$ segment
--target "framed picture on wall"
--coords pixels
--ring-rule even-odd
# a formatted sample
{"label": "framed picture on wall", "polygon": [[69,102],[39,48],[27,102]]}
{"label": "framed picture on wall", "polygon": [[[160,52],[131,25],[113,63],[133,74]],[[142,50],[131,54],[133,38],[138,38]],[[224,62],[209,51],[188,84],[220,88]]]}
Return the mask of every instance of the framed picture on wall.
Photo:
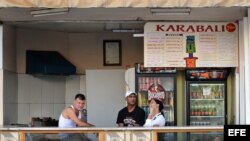
{"label": "framed picture on wall", "polygon": [[104,66],[120,66],[121,64],[121,40],[104,40],[103,43],[103,55],[104,59],[103,60]]}

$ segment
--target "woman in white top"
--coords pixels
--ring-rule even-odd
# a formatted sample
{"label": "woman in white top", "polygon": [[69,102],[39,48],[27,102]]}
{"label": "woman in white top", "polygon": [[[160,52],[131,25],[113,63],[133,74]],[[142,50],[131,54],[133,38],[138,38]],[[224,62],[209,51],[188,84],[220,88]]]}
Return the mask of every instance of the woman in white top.
{"label": "woman in white top", "polygon": [[154,99],[151,99],[149,104],[150,112],[148,116],[144,125],[144,127],[160,127],[165,126],[165,119],[161,111],[162,111],[163,107],[163,103],[158,99],[152,98]]}

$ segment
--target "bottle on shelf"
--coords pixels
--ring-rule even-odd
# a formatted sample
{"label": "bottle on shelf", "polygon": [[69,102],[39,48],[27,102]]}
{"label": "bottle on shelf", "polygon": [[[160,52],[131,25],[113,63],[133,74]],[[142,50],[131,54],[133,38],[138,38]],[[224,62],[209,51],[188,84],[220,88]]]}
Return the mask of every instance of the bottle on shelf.
{"label": "bottle on shelf", "polygon": [[138,106],[142,106],[142,96],[141,95],[143,94],[139,93],[138,94]]}
{"label": "bottle on shelf", "polygon": [[224,96],[223,92],[221,91],[219,91],[219,97],[221,100]]}
{"label": "bottle on shelf", "polygon": [[172,108],[174,103],[173,98],[173,91],[169,91],[169,95],[167,96],[169,96],[168,101],[169,99],[168,103]]}
{"label": "bottle on shelf", "polygon": [[212,116],[216,116],[217,114],[217,110],[214,104],[213,106],[212,110],[213,108],[212,112]]}
{"label": "bottle on shelf", "polygon": [[212,116],[213,114],[213,109],[211,104],[209,104],[208,107],[208,116]]}
{"label": "bottle on shelf", "polygon": [[191,105],[190,114],[192,116],[196,115],[195,114],[194,105]]}
{"label": "bottle on shelf", "polygon": [[205,116],[209,116],[209,106],[207,104],[205,107]]}
{"label": "bottle on shelf", "polygon": [[204,116],[204,112],[206,111],[202,111],[205,109],[203,109],[203,105],[200,105],[200,116]]}
{"label": "bottle on shelf", "polygon": [[201,116],[201,106],[199,104],[197,107],[197,116]]}
{"label": "bottle on shelf", "polygon": [[147,106],[148,105],[147,98],[147,93],[144,91],[142,91],[138,93],[138,105],[141,106]]}

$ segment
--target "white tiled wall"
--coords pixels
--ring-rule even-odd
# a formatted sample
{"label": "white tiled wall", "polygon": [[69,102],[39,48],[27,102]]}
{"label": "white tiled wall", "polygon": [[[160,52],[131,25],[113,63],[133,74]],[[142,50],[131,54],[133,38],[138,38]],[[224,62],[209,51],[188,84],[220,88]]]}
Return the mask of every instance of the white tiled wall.
{"label": "white tiled wall", "polygon": [[17,88],[16,90],[17,84],[17,79],[16,74],[8,71],[4,71],[3,84],[3,110],[4,116],[3,123],[5,124],[12,123],[17,121],[17,113],[18,115],[16,108],[17,110]]}
{"label": "white tiled wall", "polygon": [[17,123],[28,124],[30,121],[30,104],[26,103],[19,103],[17,104],[18,106],[17,105],[18,116]]}
{"label": "white tiled wall", "polygon": [[65,107],[65,104],[53,104],[54,108],[53,106],[53,112],[54,110],[53,114],[54,116],[52,117],[56,117],[54,118],[59,119],[60,113],[61,115],[62,109],[66,108]]}
{"label": "white tiled wall", "polygon": [[42,110],[41,115],[43,115],[45,117],[54,117],[54,104],[42,104],[41,107],[41,112]]}
{"label": "white tiled wall", "polygon": [[86,84],[85,80],[85,76],[36,76],[24,74],[18,74],[5,71],[4,74],[4,123],[5,125],[13,123],[19,123],[26,124],[30,123],[32,117],[51,117],[57,119],[59,118],[60,114],[65,107],[71,104],[74,99],[75,94],[80,93],[78,92],[84,93],[86,90],[86,86],[80,86]]}
{"label": "white tiled wall", "polygon": [[65,106],[69,106],[73,102],[74,98],[77,93],[80,93],[80,76],[69,76],[71,77],[67,77],[66,82],[66,86],[65,101]]}
{"label": "white tiled wall", "polygon": [[57,119],[58,119],[61,112],[64,109],[65,105],[65,77],[63,76],[36,76],[24,74],[18,74],[18,93],[17,91],[18,99],[17,105],[18,107],[18,118],[17,122],[20,123],[26,123],[26,124],[30,122],[32,117],[51,117]]}

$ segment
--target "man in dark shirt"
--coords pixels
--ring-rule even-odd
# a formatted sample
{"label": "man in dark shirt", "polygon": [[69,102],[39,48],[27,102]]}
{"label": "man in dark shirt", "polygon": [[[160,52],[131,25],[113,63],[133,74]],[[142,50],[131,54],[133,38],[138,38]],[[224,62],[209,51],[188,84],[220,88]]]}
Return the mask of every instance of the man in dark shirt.
{"label": "man in dark shirt", "polygon": [[137,95],[135,92],[129,91],[125,94],[125,97],[127,102],[127,106],[120,110],[118,114],[117,120],[116,122],[119,127],[128,126],[143,126],[145,122],[145,114],[144,110],[136,105],[136,101]]}

